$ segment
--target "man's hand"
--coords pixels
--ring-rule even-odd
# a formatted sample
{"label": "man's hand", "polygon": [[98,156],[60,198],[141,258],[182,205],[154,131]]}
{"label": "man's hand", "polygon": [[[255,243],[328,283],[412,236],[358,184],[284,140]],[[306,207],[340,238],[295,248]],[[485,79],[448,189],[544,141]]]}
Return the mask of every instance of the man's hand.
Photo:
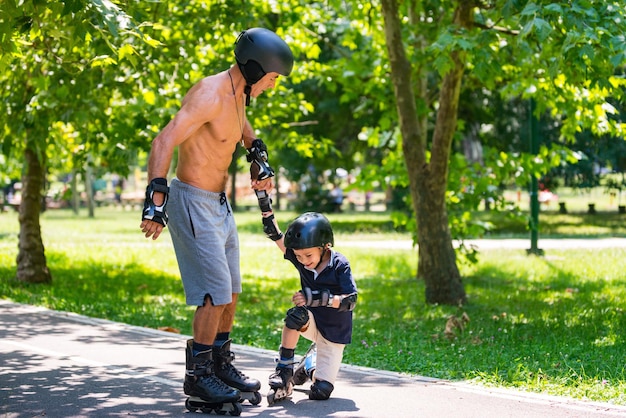
{"label": "man's hand", "polygon": [[269,192],[273,187],[273,183],[271,179],[275,174],[268,162],[268,155],[267,148],[263,141],[257,138],[253,140],[250,148],[247,148],[248,153],[246,157],[247,161],[251,163],[250,170],[252,188],[256,190],[265,190]]}
{"label": "man's hand", "polygon": [[153,240],[156,240],[160,235],[164,228],[160,223],[152,221],[147,220],[143,220],[140,226],[146,238],[152,237]]}
{"label": "man's hand", "polygon": [[274,183],[271,177],[263,180],[259,180],[251,179],[251,185],[252,189],[257,190],[264,190],[268,192],[268,195],[274,187]]}
{"label": "man's hand", "polygon": [[156,178],[151,180],[146,189],[146,193],[142,215],[142,221],[140,227],[148,239],[151,235],[153,240],[158,238],[163,229],[167,224],[168,218],[166,210],[166,206],[168,198],[169,189],[165,178]]}

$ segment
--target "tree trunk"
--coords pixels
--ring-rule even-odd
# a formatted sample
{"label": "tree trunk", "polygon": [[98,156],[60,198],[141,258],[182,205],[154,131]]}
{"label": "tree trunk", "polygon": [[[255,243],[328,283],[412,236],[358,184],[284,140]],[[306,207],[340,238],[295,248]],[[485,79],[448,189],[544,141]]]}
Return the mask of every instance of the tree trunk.
{"label": "tree trunk", "polygon": [[[425,280],[427,303],[452,305],[463,304],[467,299],[457,265],[449,227],[445,199],[448,177],[448,167],[452,141],[456,128],[459,95],[465,61],[463,54],[453,53],[454,67],[443,79],[439,97],[439,106],[433,138],[430,163],[426,159],[426,116],[417,113],[416,97],[424,100],[428,95],[424,74],[418,68],[418,96],[415,95],[412,80],[412,67],[406,56],[401,34],[397,0],[382,0],[382,7],[385,24],[386,43],[391,65],[391,76],[397,103],[405,162],[407,167],[413,207],[417,218],[419,251],[417,276]],[[459,8],[455,16],[455,22],[460,25],[468,24],[471,14],[471,6],[459,0]]]}
{"label": "tree trunk", "polygon": [[73,212],[78,216],[80,204],[80,198],[78,194],[78,185],[77,176],[78,174],[76,170],[72,170],[71,187],[71,204]]}
{"label": "tree trunk", "polygon": [[52,278],[47,266],[44,248],[41,235],[40,220],[40,215],[42,198],[41,194],[44,175],[42,159],[32,148],[26,147],[25,154],[26,170],[23,179],[22,199],[19,210],[20,231],[19,236],[17,263],[17,276],[18,280],[29,283],[50,283]]}
{"label": "tree trunk", "polygon": [[427,302],[432,304],[461,305],[466,302],[466,294],[456,262],[456,255],[452,242],[447,211],[444,205],[435,204],[439,199],[435,197],[428,197],[428,179],[433,177],[426,174],[417,181],[421,197],[419,206],[416,210],[418,227],[418,267],[417,276],[425,280],[425,297]]}
{"label": "tree trunk", "polygon": [[88,210],[88,218],[95,218],[95,200],[93,184],[93,170],[91,166],[91,158],[89,158],[85,167],[85,184],[86,198]]}

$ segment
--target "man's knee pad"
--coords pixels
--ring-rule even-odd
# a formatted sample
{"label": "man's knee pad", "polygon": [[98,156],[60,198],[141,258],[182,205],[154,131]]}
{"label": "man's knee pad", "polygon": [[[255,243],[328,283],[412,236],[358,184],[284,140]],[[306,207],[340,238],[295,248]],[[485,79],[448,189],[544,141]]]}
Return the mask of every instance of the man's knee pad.
{"label": "man's knee pad", "polygon": [[334,385],[329,382],[322,380],[315,380],[311,386],[309,395],[309,399],[314,400],[328,400],[331,394],[334,389]]}
{"label": "man's knee pad", "polygon": [[308,310],[305,307],[300,306],[296,307],[293,307],[288,310],[285,319],[285,324],[287,328],[296,330],[300,330],[308,324],[309,318]]}

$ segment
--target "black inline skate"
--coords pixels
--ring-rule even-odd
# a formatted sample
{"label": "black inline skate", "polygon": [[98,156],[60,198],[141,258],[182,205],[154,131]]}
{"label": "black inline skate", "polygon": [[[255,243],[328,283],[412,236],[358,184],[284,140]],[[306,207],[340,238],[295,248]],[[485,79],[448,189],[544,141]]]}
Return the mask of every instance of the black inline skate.
{"label": "black inline skate", "polygon": [[240,402],[240,395],[239,391],[230,387],[223,382],[215,375],[214,368],[214,363],[212,350],[203,351],[194,356],[192,350],[193,340],[188,340],[186,350],[186,372],[184,384],[184,393],[190,397],[185,401],[185,406],[190,412],[195,412],[199,410],[204,413],[209,413],[214,412],[219,415],[224,415],[228,413],[233,416],[237,416],[241,415],[242,409]]}
{"label": "black inline skate", "polygon": [[291,362],[287,363],[279,361],[275,371],[269,378],[269,383],[270,389],[267,395],[267,401],[270,406],[279,401],[290,397],[293,391],[293,363]]}
{"label": "black inline skate", "polygon": [[228,340],[218,348],[213,350],[213,354],[215,373],[217,377],[229,386],[240,391],[240,403],[247,399],[252,405],[257,405],[261,402],[262,397],[259,391],[261,386],[260,380],[254,379],[247,376],[235,368],[232,363],[235,358],[235,354],[230,350],[231,340]]}

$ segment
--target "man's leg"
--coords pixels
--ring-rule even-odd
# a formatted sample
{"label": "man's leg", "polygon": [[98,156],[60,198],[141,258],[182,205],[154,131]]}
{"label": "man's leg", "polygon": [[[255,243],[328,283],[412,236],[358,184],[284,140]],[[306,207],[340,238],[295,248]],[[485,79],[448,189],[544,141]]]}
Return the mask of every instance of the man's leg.
{"label": "man's leg", "polygon": [[216,376],[215,365],[215,357],[212,344],[216,336],[221,316],[225,306],[213,306],[210,298],[207,294],[204,305],[197,308],[193,320],[193,327],[194,339],[187,342],[186,353],[186,373],[184,390],[187,395],[199,397],[208,402],[238,402],[240,395],[239,391],[228,386]]}
{"label": "man's leg", "polygon": [[234,321],[234,317],[236,309],[238,294],[233,294],[231,303],[224,305],[214,306],[209,295],[206,296],[204,306],[198,307],[194,315],[192,326],[193,330],[194,342],[209,346],[214,344],[216,337],[218,333],[230,333]]}
{"label": "man's leg", "polygon": [[224,309],[222,313],[217,331],[219,333],[230,333],[232,329],[233,324],[236,311],[236,307],[238,299],[238,293],[232,293],[232,301],[230,304],[224,305]]}
{"label": "man's leg", "polygon": [[238,293],[233,293],[231,303],[224,305],[211,343],[214,355],[216,376],[220,378],[226,384],[240,391],[243,399],[247,399],[254,404],[258,404],[261,399],[261,395],[257,393],[262,384],[256,379],[248,377],[237,369],[232,363],[235,358],[235,354],[230,350],[231,344],[230,334],[233,325],[238,297]]}

